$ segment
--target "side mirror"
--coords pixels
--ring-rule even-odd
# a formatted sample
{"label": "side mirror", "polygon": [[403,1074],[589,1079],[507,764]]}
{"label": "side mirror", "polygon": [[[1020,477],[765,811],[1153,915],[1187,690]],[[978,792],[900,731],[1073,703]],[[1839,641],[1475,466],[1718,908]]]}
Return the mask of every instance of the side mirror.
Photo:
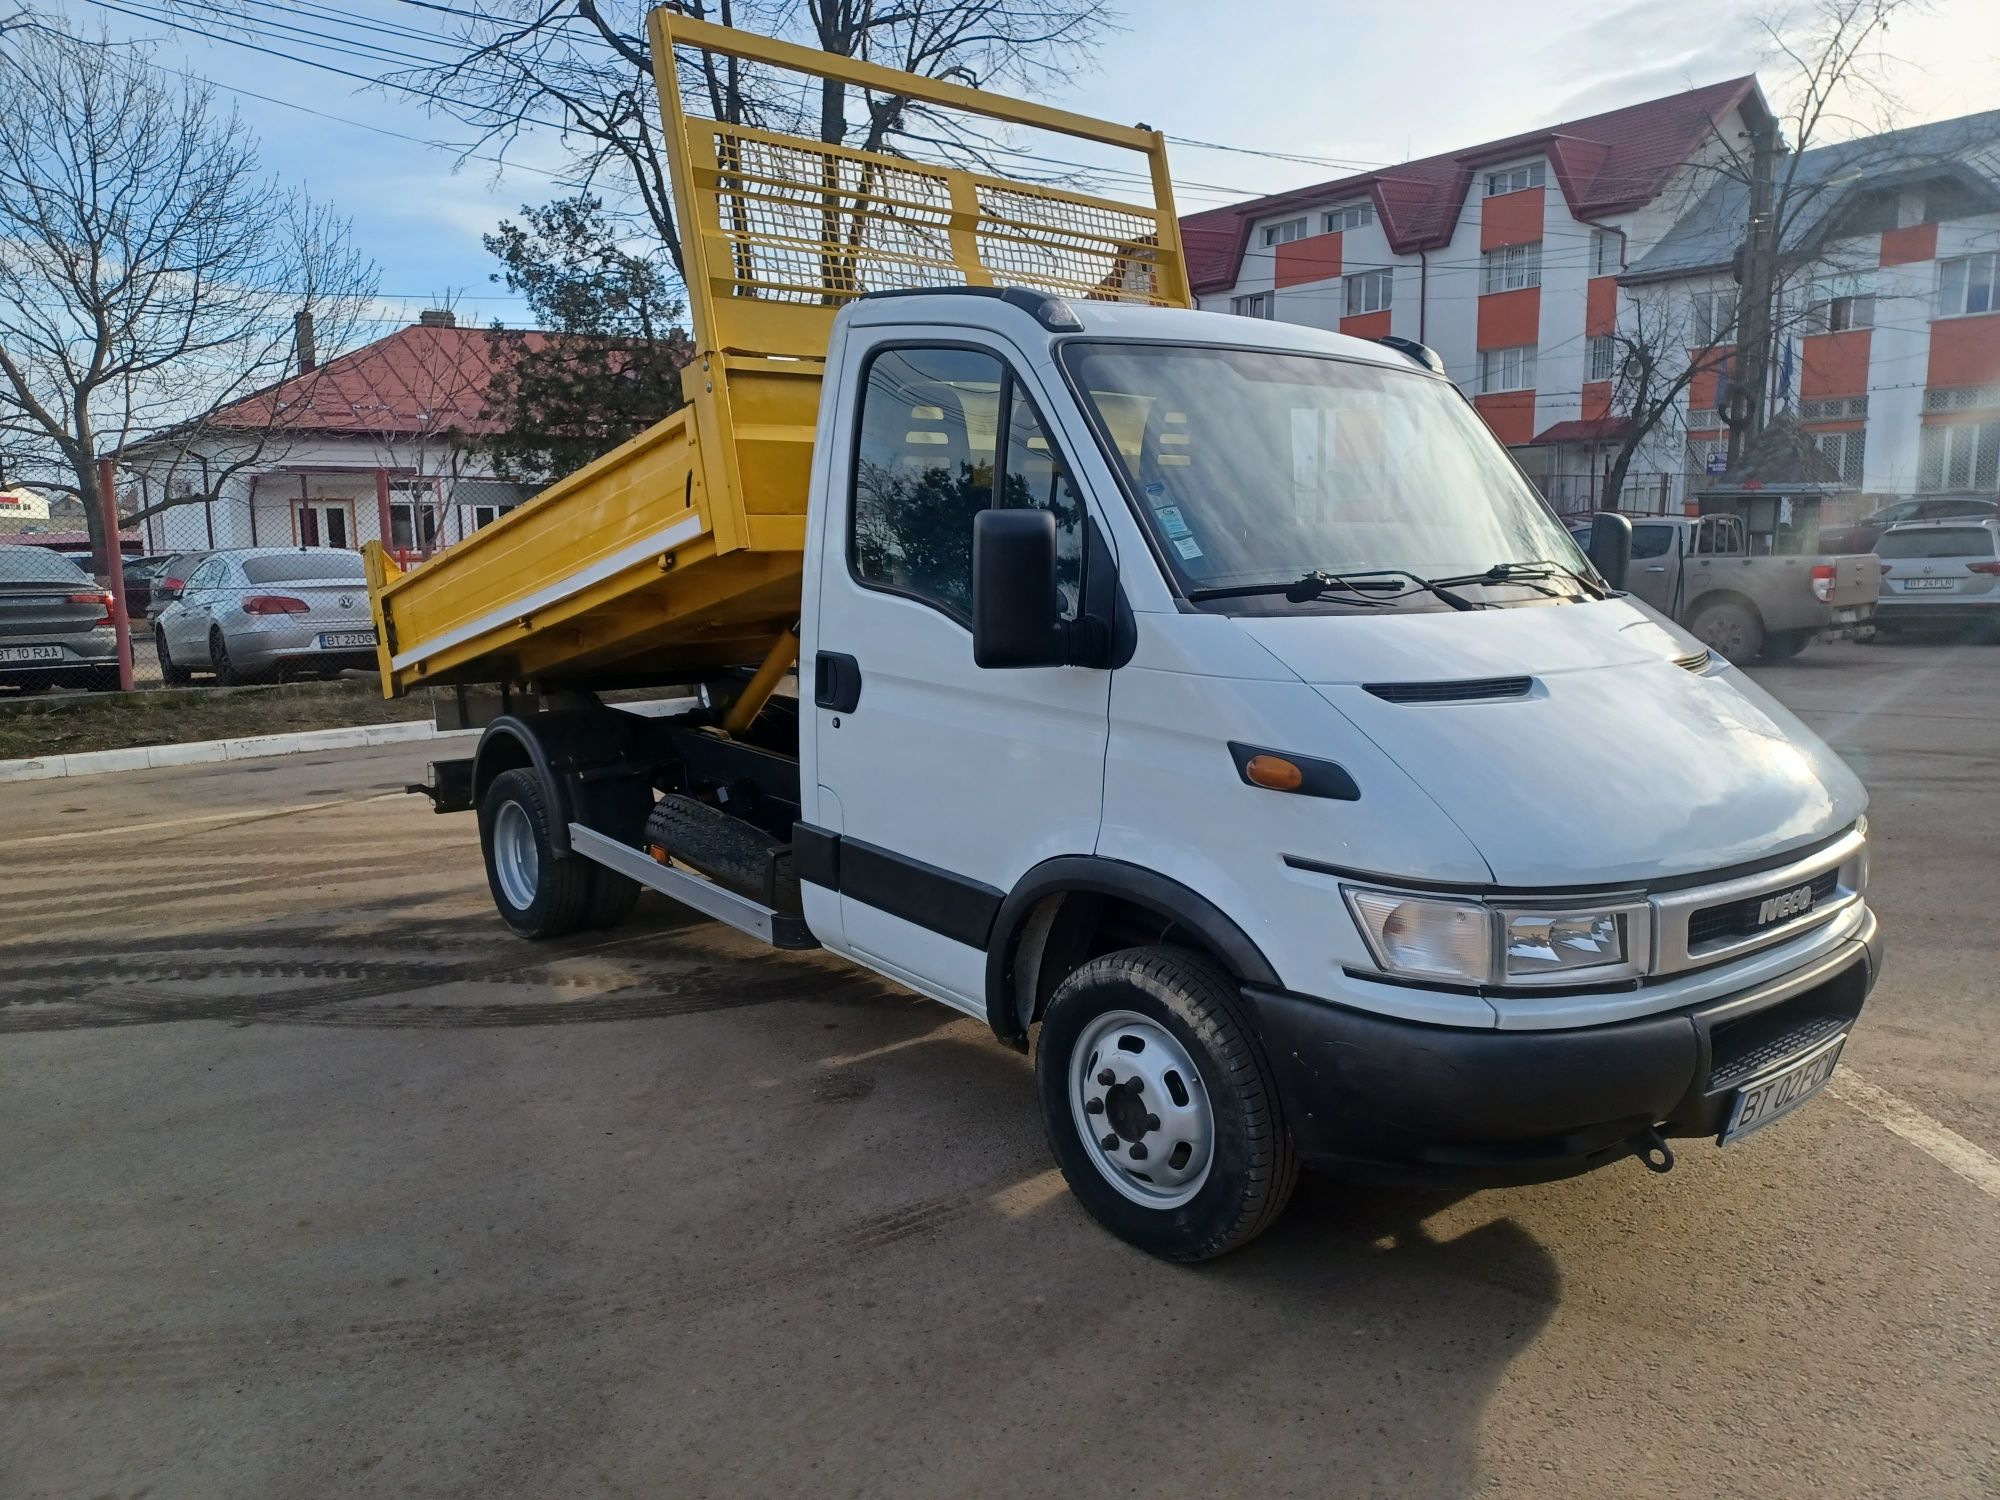
{"label": "side mirror", "polygon": [[1588,554],[1592,563],[1614,590],[1625,589],[1632,553],[1632,525],[1625,515],[1600,511],[1593,516]]}
{"label": "side mirror", "polygon": [[1012,668],[1063,665],[1067,657],[1066,631],[1060,619],[1057,586],[1057,526],[1052,512],[1031,508],[983,509],[973,517],[972,578],[973,649],[975,664],[982,668]]}

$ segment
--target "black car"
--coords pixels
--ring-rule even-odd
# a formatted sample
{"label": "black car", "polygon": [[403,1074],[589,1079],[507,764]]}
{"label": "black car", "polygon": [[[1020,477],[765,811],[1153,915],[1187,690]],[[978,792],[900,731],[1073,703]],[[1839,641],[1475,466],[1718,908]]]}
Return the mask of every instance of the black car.
{"label": "black car", "polygon": [[1859,553],[1872,551],[1877,541],[1891,526],[1916,521],[1971,519],[1992,519],[2000,515],[2000,502],[1985,498],[1960,496],[1898,501],[1847,527],[1827,529],[1821,533],[1820,550],[1829,553]]}

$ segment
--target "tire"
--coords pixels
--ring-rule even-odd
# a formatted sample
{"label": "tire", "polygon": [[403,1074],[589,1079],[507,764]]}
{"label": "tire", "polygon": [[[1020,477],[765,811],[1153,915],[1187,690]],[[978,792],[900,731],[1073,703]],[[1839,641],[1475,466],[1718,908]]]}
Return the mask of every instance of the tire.
{"label": "tire", "polygon": [[[1104,1227],[1143,1251],[1184,1264],[1213,1258],[1248,1243],[1275,1221],[1293,1194],[1298,1168],[1269,1068],[1241,1009],[1235,983],[1206,959],[1183,949],[1148,945],[1093,958],[1064,980],[1049,1005],[1038,1036],[1036,1071],[1045,1132],[1071,1192]],[[1081,1133],[1091,1119],[1103,1123],[1105,1136]]]}
{"label": "tire", "polygon": [[1771,631],[1765,638],[1762,650],[1763,658],[1768,661],[1788,660],[1797,657],[1815,638],[1817,632],[1810,630]]}
{"label": "tire", "polygon": [[636,907],[642,888],[638,882],[605,867],[593,864],[591,892],[585,923],[591,929],[605,931],[615,929],[627,919]]}
{"label": "tire", "polygon": [[192,674],[190,669],[176,666],[173,662],[163,632],[156,632],[155,637],[156,652],[163,685],[169,687],[183,687],[191,684]]}
{"label": "tire", "polygon": [[1702,605],[1688,622],[1688,630],[1707,645],[1736,665],[1745,665],[1757,658],[1764,646],[1764,631],[1762,623],[1755,610],[1744,604],[1729,600],[1719,600]]}
{"label": "tire", "polygon": [[231,661],[222,631],[217,628],[211,630],[209,637],[209,653],[211,669],[217,686],[240,686],[247,680],[236,669]]}
{"label": "tire", "polygon": [[540,776],[529,767],[502,772],[491,784],[479,807],[479,829],[489,888],[497,911],[515,932],[534,941],[572,934],[590,921],[597,866],[578,856],[557,856],[550,840],[551,821]]}

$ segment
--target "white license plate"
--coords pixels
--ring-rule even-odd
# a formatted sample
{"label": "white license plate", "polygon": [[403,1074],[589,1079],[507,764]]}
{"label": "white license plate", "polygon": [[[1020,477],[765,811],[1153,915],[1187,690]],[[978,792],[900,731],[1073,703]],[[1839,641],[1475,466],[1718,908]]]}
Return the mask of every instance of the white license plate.
{"label": "white license plate", "polygon": [[1927,589],[1951,589],[1956,587],[1957,580],[1950,578],[1916,578],[1903,580],[1901,585],[1904,591]]}
{"label": "white license plate", "polygon": [[1730,1119],[1718,1141],[1724,1146],[1792,1111],[1820,1090],[1832,1077],[1847,1036],[1843,1034],[1822,1045],[1821,1049],[1778,1072],[1755,1081],[1738,1092]]}
{"label": "white license plate", "polygon": [[374,630],[345,632],[330,632],[322,634],[320,641],[322,649],[364,648],[374,648],[377,644],[377,636]]}
{"label": "white license plate", "polygon": [[62,647],[52,645],[36,645],[32,646],[0,648],[0,663],[15,662],[62,661],[66,655]]}

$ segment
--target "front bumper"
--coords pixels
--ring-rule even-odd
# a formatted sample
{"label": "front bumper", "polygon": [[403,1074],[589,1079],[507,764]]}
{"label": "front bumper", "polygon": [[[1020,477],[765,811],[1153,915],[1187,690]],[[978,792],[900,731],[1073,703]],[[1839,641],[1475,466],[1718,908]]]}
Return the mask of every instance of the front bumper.
{"label": "front bumper", "polygon": [[1743,1081],[1806,1052],[1853,1023],[1881,969],[1882,949],[1876,918],[1869,912],[1851,939],[1798,970],[1744,992],[1625,1022],[1565,1030],[1519,1031],[1457,1029],[1397,1020],[1275,990],[1246,987],[1277,1082],[1293,1143],[1306,1164],[1371,1179],[1494,1186],[1572,1176],[1631,1154],[1650,1126],[1674,1138],[1718,1136]]}

